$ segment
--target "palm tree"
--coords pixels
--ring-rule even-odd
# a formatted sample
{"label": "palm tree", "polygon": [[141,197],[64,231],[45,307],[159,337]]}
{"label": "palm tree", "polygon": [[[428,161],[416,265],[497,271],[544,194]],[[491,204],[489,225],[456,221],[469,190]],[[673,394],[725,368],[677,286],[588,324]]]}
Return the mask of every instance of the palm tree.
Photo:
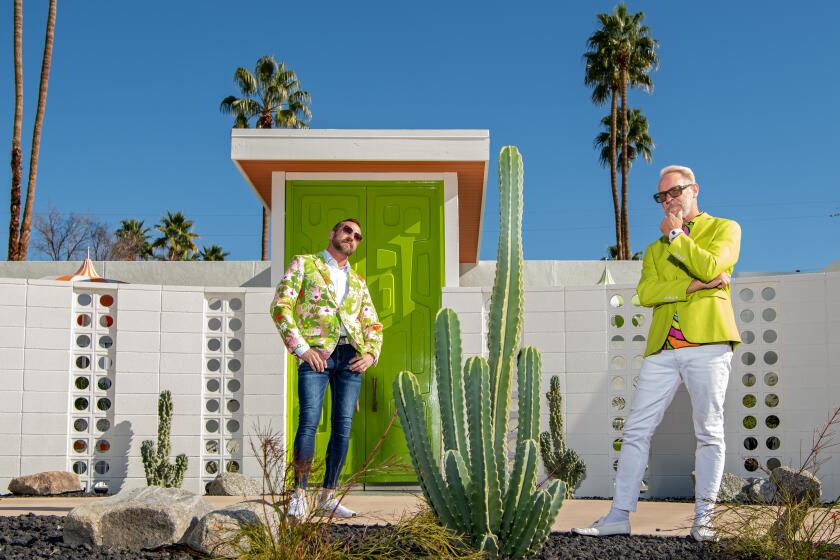
{"label": "palm tree", "polygon": [[[617,6],[612,14],[597,14],[602,27],[589,38],[588,43],[593,64],[591,78],[601,77],[601,90],[610,89],[614,95],[617,89],[621,99],[621,148],[622,154],[621,223],[622,259],[630,259],[628,207],[628,134],[629,124],[627,101],[627,91],[631,86],[650,92],[653,88],[650,72],[658,66],[658,42],[650,36],[650,29],[642,23],[644,19],[644,12],[629,14],[626,5],[622,3]],[[591,58],[587,57],[587,69]]]}
{"label": "palm tree", "polygon": [[[633,109],[629,112],[628,143],[627,154],[629,158],[627,168],[631,167],[638,154],[649,164],[652,160],[652,152],[656,145],[649,134],[649,128],[647,119],[642,113],[640,109]],[[606,115],[601,122],[605,130],[598,134],[593,142],[595,148],[600,150],[600,163],[605,166],[610,163],[611,148],[610,143],[614,134],[611,128],[611,115]],[[624,166],[624,153],[619,153],[618,158],[619,165]]]}
{"label": "palm tree", "polygon": [[[221,101],[220,112],[234,115],[234,128],[249,128],[251,119],[255,119],[255,128],[308,128],[308,121],[312,118],[309,106],[311,102],[309,93],[301,89],[300,83],[295,72],[287,68],[284,62],[277,63],[273,56],[263,56],[257,61],[254,74],[243,67],[237,68],[234,74],[234,81],[243,97],[228,96]],[[267,208],[263,207],[263,214],[261,248],[262,260],[268,260],[269,214]]]}
{"label": "palm tree", "polygon": [[163,258],[170,261],[183,260],[190,260],[197,249],[194,241],[199,235],[191,231],[194,221],[186,219],[182,212],[173,213],[169,211],[159,224],[155,224],[155,229],[162,235],[152,243],[152,247],[162,249],[164,253]]}
{"label": "palm tree", "polygon": [[[602,261],[607,260],[618,260],[619,256],[618,245],[609,245],[607,249],[607,256],[601,258]],[[631,260],[642,260],[643,256],[643,252],[637,252],[632,255]]]}
{"label": "palm tree", "polygon": [[39,93],[31,147],[28,184],[22,222],[20,216],[22,168],[21,134],[23,106],[23,84],[22,43],[23,21],[22,0],[15,0],[14,11],[14,53],[16,97],[11,159],[12,179],[10,213],[9,260],[26,260],[29,244],[40,147],[41,133],[46,104],[53,46],[56,15],[56,0],[50,0],[49,4],[39,88]]}
{"label": "palm tree", "polygon": [[225,257],[229,255],[229,253],[224,251],[222,247],[216,244],[208,246],[203,246],[199,256],[200,256],[200,260],[207,261],[224,261]]}
{"label": "palm tree", "polygon": [[120,226],[115,232],[116,242],[113,249],[113,253],[118,260],[148,260],[154,256],[153,249],[148,237],[150,229],[144,226],[144,220],[129,219],[120,221]]}

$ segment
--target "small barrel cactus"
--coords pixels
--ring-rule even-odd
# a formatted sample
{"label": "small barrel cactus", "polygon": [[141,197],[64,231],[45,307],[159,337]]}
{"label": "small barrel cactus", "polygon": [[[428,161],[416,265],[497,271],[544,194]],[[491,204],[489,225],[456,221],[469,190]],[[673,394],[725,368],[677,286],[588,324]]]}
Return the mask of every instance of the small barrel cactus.
{"label": "small barrel cactus", "polygon": [[573,498],[575,489],[586,475],[586,466],[578,453],[566,446],[562,412],[562,395],[560,389],[560,381],[558,376],[552,376],[550,383],[550,389],[546,394],[549,405],[549,425],[550,431],[541,433],[540,438],[540,450],[546,472],[549,477],[561,480],[566,483],[566,498]]}
{"label": "small barrel cactus", "polygon": [[187,467],[188,462],[186,454],[181,454],[176,457],[174,465],[169,464],[170,442],[170,435],[173,409],[171,392],[167,390],[160,393],[158,404],[158,437],[157,450],[154,442],[150,440],[143,441],[141,445],[141,456],[148,486],[175,487],[181,487]]}

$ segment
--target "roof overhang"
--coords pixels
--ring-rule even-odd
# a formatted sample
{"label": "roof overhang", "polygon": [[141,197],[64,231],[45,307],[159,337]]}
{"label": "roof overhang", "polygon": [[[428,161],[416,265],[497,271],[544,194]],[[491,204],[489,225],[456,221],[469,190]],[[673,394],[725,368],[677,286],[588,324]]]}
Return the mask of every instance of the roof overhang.
{"label": "roof overhang", "polygon": [[478,259],[489,153],[489,130],[380,130],[284,129],[231,129],[231,158],[246,180],[266,207],[271,208],[271,174],[278,171],[324,173],[458,173],[459,263],[475,263]]}

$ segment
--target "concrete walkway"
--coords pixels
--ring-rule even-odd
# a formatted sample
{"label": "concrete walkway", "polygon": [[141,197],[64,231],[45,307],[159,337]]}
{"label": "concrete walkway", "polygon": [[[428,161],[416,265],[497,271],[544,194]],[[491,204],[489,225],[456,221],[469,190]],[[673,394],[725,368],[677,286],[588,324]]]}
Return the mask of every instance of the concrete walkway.
{"label": "concrete walkway", "polygon": [[[636,512],[630,516],[634,534],[650,534],[664,536],[686,536],[690,527],[694,503],[649,502],[641,501]],[[402,513],[416,510],[423,501],[414,493],[390,492],[352,492],[346,497],[343,503],[359,513],[359,517],[352,519],[351,523],[372,524],[390,522],[398,518]],[[41,515],[65,515],[76,506],[99,498],[0,498],[0,516],[24,515],[30,513]],[[608,511],[610,502],[605,500],[566,500],[552,528],[556,531],[569,531],[571,527],[587,526]],[[214,508],[221,508],[245,499],[241,497],[204,496]]]}

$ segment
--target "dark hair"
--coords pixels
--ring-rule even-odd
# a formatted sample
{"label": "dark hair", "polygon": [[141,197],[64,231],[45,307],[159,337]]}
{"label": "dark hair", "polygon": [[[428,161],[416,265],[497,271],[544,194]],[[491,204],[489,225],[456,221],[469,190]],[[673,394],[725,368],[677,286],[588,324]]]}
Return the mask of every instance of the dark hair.
{"label": "dark hair", "polygon": [[342,220],[334,225],[332,229],[333,232],[336,232],[343,224],[347,222],[351,222],[357,225],[361,231],[361,225],[357,219],[353,218],[348,218],[343,220]]}

